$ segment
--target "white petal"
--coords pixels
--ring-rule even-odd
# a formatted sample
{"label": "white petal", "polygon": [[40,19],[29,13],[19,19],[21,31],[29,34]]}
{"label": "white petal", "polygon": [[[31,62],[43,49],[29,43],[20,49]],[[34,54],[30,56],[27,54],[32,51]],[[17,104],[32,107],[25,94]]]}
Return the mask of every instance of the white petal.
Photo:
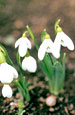
{"label": "white petal", "polygon": [[27,49],[27,44],[26,46],[25,42],[21,42],[21,43],[18,50],[19,51],[19,55],[22,57],[24,57],[26,55]]}
{"label": "white petal", "polygon": [[74,50],[74,45],[71,39],[63,32],[61,32],[57,33],[54,43],[55,42],[60,42],[61,45],[68,48],[70,50]]}
{"label": "white petal", "polygon": [[43,60],[44,57],[46,52],[51,53],[52,51],[53,43],[51,39],[45,39],[40,46],[38,52],[38,58],[41,60]]}
{"label": "white petal", "polygon": [[17,48],[19,45],[19,50],[18,48],[19,54],[22,58],[23,57],[25,56],[28,48],[31,49],[31,42],[27,39],[29,38],[24,37],[26,38],[22,37],[21,38],[17,40],[15,44],[15,48]]}
{"label": "white petal", "polygon": [[54,45],[52,40],[51,39],[47,39],[45,45],[46,43],[46,52],[51,53],[53,48],[53,44]]}
{"label": "white petal", "polygon": [[52,53],[54,57],[58,59],[60,57],[60,53],[61,45],[59,39],[58,41],[54,41],[54,43],[52,49]]}
{"label": "white petal", "polygon": [[2,65],[1,63],[1,72],[0,70],[1,82],[4,83],[11,83],[13,80],[13,76],[12,72],[11,72],[9,67],[7,63],[3,63]]}
{"label": "white petal", "polygon": [[46,49],[45,50],[42,43],[41,46],[39,48],[38,52],[38,56],[39,60],[43,60],[43,59],[45,55]]}
{"label": "white petal", "polygon": [[70,50],[74,50],[74,45],[71,39],[63,32],[62,33],[63,39],[62,40],[64,41],[64,45]]}
{"label": "white petal", "polygon": [[13,74],[13,78],[18,78],[18,73],[16,69],[10,65],[9,66]]}
{"label": "white petal", "polygon": [[29,71],[30,72],[35,72],[37,68],[37,64],[35,59],[31,56],[27,57],[26,56],[22,62],[22,69],[25,70]]}
{"label": "white petal", "polygon": [[6,63],[4,63],[0,65],[0,71],[1,69],[0,73],[0,77],[1,75],[0,79],[2,83],[11,83],[16,76],[17,79],[18,73],[17,72],[13,67]]}
{"label": "white petal", "polygon": [[23,39],[22,37],[18,39],[15,43],[15,48],[17,48],[20,44]]}
{"label": "white petal", "polygon": [[53,50],[52,55],[56,58],[58,59],[60,56],[60,52],[56,51],[57,50]]}
{"label": "white petal", "polygon": [[46,39],[45,39],[40,46],[38,52],[38,56],[39,60],[43,60],[43,59],[45,55],[47,46]]}
{"label": "white petal", "polygon": [[26,39],[27,48],[31,49],[31,43],[29,39],[28,38],[24,38]]}
{"label": "white petal", "polygon": [[12,90],[10,86],[8,85],[4,85],[2,89],[2,93],[3,97],[8,97],[9,99],[12,95]]}

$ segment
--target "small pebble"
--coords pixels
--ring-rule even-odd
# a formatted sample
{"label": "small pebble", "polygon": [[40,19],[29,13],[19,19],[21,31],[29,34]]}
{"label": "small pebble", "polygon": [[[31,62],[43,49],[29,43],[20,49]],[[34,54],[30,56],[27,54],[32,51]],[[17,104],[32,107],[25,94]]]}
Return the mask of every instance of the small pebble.
{"label": "small pebble", "polygon": [[59,106],[54,109],[57,110],[60,108],[60,107]]}
{"label": "small pebble", "polygon": [[46,103],[48,106],[52,106],[56,105],[56,96],[50,95],[52,96],[47,97],[46,102]]}
{"label": "small pebble", "polygon": [[54,108],[51,107],[49,110],[50,112],[54,112]]}
{"label": "small pebble", "polygon": [[12,114],[12,110],[10,110],[9,113]]}
{"label": "small pebble", "polygon": [[68,103],[68,98],[66,98],[65,101],[65,103]]}
{"label": "small pebble", "polygon": [[30,110],[35,111],[36,108],[34,107]]}
{"label": "small pebble", "polygon": [[40,96],[39,101],[44,102],[45,102],[45,100],[42,96],[41,98]]}
{"label": "small pebble", "polygon": [[43,109],[43,104],[40,104],[40,109]]}
{"label": "small pebble", "polygon": [[16,98],[20,98],[20,93],[17,93],[16,96]]}
{"label": "small pebble", "polygon": [[63,101],[63,97],[60,97],[59,100],[61,103]]}
{"label": "small pebble", "polygon": [[70,104],[68,108],[70,110],[74,109],[73,108],[73,104]]}
{"label": "small pebble", "polygon": [[10,106],[14,105],[14,102],[12,102],[11,101]]}

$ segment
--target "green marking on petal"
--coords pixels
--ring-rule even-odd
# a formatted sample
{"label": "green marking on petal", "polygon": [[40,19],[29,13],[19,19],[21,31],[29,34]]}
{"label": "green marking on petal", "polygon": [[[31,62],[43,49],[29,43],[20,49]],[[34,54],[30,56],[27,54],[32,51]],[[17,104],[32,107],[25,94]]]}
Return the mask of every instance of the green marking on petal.
{"label": "green marking on petal", "polygon": [[64,42],[61,38],[61,42],[64,43]]}
{"label": "green marking on petal", "polygon": [[51,48],[49,47],[48,45],[47,50]]}

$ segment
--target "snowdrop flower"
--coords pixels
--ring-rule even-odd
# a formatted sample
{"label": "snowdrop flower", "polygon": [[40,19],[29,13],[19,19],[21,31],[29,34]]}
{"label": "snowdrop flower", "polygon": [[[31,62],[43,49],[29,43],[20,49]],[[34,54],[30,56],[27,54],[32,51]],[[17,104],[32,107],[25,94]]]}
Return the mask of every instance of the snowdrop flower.
{"label": "snowdrop flower", "polygon": [[58,32],[55,39],[54,44],[58,46],[56,47],[60,46],[58,44],[62,45],[62,46],[66,47],[70,50],[74,50],[74,45],[71,39],[62,31],[60,32]]}
{"label": "snowdrop flower", "polygon": [[[44,39],[44,40],[40,46],[38,52],[38,56],[39,60],[43,60],[44,57],[46,52],[49,53],[51,53],[57,58],[59,54],[58,51],[56,54],[54,50],[55,50],[54,44],[51,39]],[[57,55],[57,53],[58,53],[58,54]]]}
{"label": "snowdrop flower", "polygon": [[3,97],[8,97],[9,99],[12,95],[12,90],[10,86],[8,85],[4,85],[2,89],[2,93]]}
{"label": "snowdrop flower", "polygon": [[27,56],[29,57],[25,57],[22,62],[22,69],[25,70],[29,71],[30,72],[35,72],[37,68],[37,64],[35,59],[31,56]]}
{"label": "snowdrop flower", "polygon": [[10,86],[9,87],[9,83],[11,83],[12,82],[14,78],[18,78],[18,74],[15,68],[5,62],[5,63],[0,64],[0,80],[4,85],[2,89],[2,94],[5,98],[6,97],[10,98],[12,95],[12,90]]}
{"label": "snowdrop flower", "polygon": [[31,49],[31,42],[27,39],[29,38],[25,37],[24,33],[23,36],[17,40],[15,44],[15,48],[19,47],[18,48],[19,54],[22,58],[23,57],[26,55],[27,49]]}
{"label": "snowdrop flower", "polygon": [[15,68],[10,65],[6,63],[2,63],[1,65],[0,63],[0,81],[3,83],[11,83],[12,82],[14,78],[18,78],[18,74]]}

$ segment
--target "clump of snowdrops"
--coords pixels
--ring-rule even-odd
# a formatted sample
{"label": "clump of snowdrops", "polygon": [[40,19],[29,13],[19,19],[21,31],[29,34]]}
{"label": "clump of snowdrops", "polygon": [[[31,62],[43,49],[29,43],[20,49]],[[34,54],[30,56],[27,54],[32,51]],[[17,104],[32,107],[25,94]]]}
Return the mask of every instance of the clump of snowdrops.
{"label": "clump of snowdrops", "polygon": [[[41,42],[40,48],[37,43],[34,35],[32,31],[29,26],[26,26],[27,31],[25,31],[21,38],[18,39],[15,44],[15,48],[19,48],[18,49],[16,58],[17,60],[18,71],[19,69],[18,73],[13,63],[8,55],[8,54],[5,48],[0,44],[0,80],[3,85],[2,92],[2,96],[10,98],[13,94],[12,89],[10,86],[11,82],[15,84],[19,90],[20,93],[23,98],[24,102],[25,100],[30,101],[30,96],[28,88],[29,88],[29,84],[27,82],[26,78],[24,74],[24,71],[33,72],[31,73],[36,72],[37,68],[37,63],[34,57],[30,56],[29,51],[30,49],[31,51],[31,43],[29,39],[27,37],[27,33],[31,37],[34,43],[37,50],[38,56],[38,62],[41,68],[45,75],[48,79],[50,92],[54,95],[58,95],[63,88],[64,84],[65,76],[65,63],[66,55],[65,51],[63,54],[61,51],[61,46],[68,48],[70,51],[74,50],[74,45],[71,39],[64,33],[62,29],[59,25],[60,20],[57,20],[55,24],[55,30],[56,36],[54,41],[53,42],[51,36],[47,33],[46,29],[43,30],[41,34]],[[19,112],[23,112],[22,107],[21,105]]]}
{"label": "clump of snowdrops", "polygon": [[24,71],[27,71],[32,73],[36,72],[37,67],[37,63],[34,57],[30,56],[29,51],[27,50],[31,49],[32,45],[31,47],[31,43],[30,40],[26,37],[26,33],[24,33],[21,38],[18,39],[15,44],[15,48],[19,47],[18,48],[17,55],[16,54],[17,60],[18,72],[17,71],[15,68],[15,66],[8,55],[8,54],[5,48],[0,43],[0,80],[3,85],[2,92],[3,97],[8,97],[8,98],[12,97],[13,93],[12,88],[11,89],[10,84],[13,83],[18,89],[23,99],[24,100],[18,103],[19,107],[19,113],[17,114],[22,114],[24,112],[23,109],[24,101],[28,101],[29,103],[30,99],[29,88],[29,84],[27,82],[26,78],[24,74]]}

